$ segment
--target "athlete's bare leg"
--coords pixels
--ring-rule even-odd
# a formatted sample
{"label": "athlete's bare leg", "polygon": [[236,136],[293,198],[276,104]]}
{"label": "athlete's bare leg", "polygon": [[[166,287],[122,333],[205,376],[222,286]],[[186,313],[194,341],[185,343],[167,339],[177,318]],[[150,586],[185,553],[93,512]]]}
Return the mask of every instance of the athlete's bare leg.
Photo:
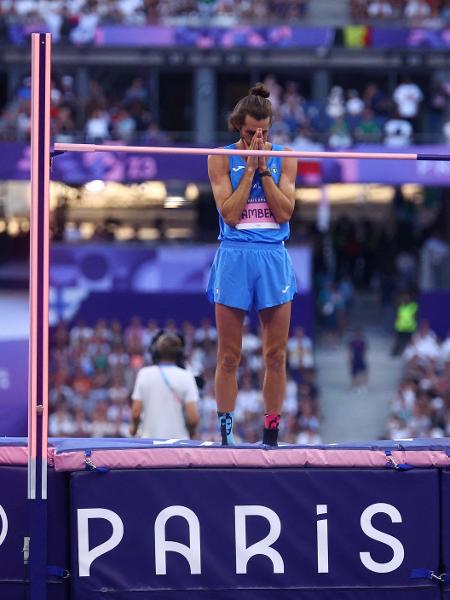
{"label": "athlete's bare leg", "polygon": [[[263,398],[267,417],[265,423],[264,435],[266,444],[276,445],[278,430],[279,415],[281,414],[286,388],[286,349],[289,332],[291,309],[291,302],[262,310],[259,314],[262,327],[262,340],[265,371],[263,385]],[[266,429],[276,429],[272,436]]]}
{"label": "athlete's bare leg", "polygon": [[234,410],[236,402],[237,390],[237,371],[241,357],[243,324],[245,316],[245,311],[220,304],[215,305],[216,324],[218,337],[217,362],[215,377],[215,394],[218,410],[220,412],[229,412]]}

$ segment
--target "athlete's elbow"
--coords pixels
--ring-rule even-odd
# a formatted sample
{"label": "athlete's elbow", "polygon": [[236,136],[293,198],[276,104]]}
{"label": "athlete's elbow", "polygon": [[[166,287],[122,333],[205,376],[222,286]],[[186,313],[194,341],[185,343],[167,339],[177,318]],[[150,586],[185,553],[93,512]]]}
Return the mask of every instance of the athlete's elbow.
{"label": "athlete's elbow", "polygon": [[231,227],[236,227],[237,223],[239,222],[239,218],[238,218],[233,215],[226,215],[222,214],[222,217],[226,225],[227,225]]}
{"label": "athlete's elbow", "polygon": [[284,212],[277,215],[276,215],[275,219],[277,223],[281,225],[286,223],[289,222],[292,215],[292,212]]}

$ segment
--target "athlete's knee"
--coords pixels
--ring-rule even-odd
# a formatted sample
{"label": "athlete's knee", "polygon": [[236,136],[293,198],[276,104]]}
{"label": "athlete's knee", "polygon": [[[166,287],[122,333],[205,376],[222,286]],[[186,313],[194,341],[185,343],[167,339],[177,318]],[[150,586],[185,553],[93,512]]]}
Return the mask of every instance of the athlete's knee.
{"label": "athlete's knee", "polygon": [[219,352],[217,359],[217,368],[223,372],[228,373],[232,373],[236,372],[239,366],[240,360],[240,352],[233,351],[229,351]]}
{"label": "athlete's knee", "polygon": [[286,367],[286,352],[285,348],[274,347],[267,350],[264,354],[264,360],[265,368],[272,371],[281,372],[285,371]]}

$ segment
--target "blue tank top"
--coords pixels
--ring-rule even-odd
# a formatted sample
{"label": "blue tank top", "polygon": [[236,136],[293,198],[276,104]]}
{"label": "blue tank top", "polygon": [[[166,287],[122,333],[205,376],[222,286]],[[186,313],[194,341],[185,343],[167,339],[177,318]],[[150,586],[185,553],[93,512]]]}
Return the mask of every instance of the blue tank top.
{"label": "blue tank top", "polygon": [[[253,180],[251,189],[246,208],[244,209],[240,220],[235,227],[230,226],[225,223],[219,211],[219,224],[220,230],[218,239],[221,240],[278,243],[287,240],[290,235],[289,223],[278,224],[275,219],[266,201],[262,184],[258,171],[256,171]],[[244,156],[232,155],[228,157],[229,163],[229,174],[233,191],[238,187],[246,167],[246,162]],[[268,158],[267,165],[276,184],[278,185],[281,173],[282,158],[272,156]],[[283,150],[283,146],[272,144],[272,150],[277,151]],[[232,144],[224,148],[231,149],[236,149],[236,145]]]}

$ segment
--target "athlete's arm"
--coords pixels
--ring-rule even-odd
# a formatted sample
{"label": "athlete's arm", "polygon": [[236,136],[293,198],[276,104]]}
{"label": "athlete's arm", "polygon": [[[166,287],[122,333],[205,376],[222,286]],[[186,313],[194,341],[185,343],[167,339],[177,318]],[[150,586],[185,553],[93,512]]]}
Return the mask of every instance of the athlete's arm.
{"label": "athlete's arm", "polygon": [[195,438],[196,431],[200,420],[197,406],[197,402],[187,402],[185,405],[185,409],[184,413],[186,426],[189,433],[191,439]]}
{"label": "athlete's arm", "polygon": [[[262,185],[264,190],[264,195],[277,223],[281,224],[290,220],[295,207],[295,184],[297,172],[297,159],[284,157],[282,161],[282,170],[278,186],[272,177],[267,176],[261,178]],[[259,170],[264,170],[265,163],[260,163]],[[287,147],[286,150],[291,150]]]}
{"label": "athlete's arm", "polygon": [[[233,191],[229,175],[229,165],[227,156],[214,155],[208,156],[208,173],[217,207],[225,223],[233,227],[238,223],[245,207],[250,193],[253,177],[257,167],[257,157],[249,157],[244,173],[238,186],[234,192]],[[249,148],[256,149],[257,139],[256,133]]]}
{"label": "athlete's arm", "polygon": [[142,406],[142,402],[139,400],[133,399],[132,403],[131,416],[130,435],[135,436],[137,432],[139,425],[141,417]]}

